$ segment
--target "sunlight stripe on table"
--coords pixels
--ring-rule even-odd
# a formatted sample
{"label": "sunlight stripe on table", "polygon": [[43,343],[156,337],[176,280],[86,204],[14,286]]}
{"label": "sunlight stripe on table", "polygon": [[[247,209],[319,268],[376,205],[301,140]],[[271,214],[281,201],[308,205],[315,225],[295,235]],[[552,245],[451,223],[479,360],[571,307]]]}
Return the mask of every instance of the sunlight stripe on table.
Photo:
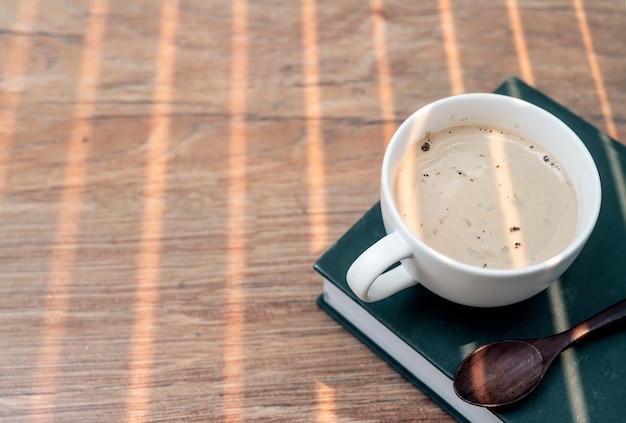
{"label": "sunlight stripe on table", "polygon": [[386,147],[396,129],[393,87],[388,55],[385,18],[383,0],[371,0],[374,51],[377,67],[379,97],[381,112],[383,139],[383,147]]}
{"label": "sunlight stripe on table", "polygon": [[584,7],[582,0],[573,0],[580,31],[594,82],[600,103],[602,114],[605,122],[607,134],[616,139],[618,136],[606,90],[601,70],[598,61]]}
{"label": "sunlight stripe on table", "polygon": [[327,209],[326,205],[325,184],[324,144],[322,130],[319,54],[317,27],[317,13],[315,0],[302,0],[301,11],[304,83],[307,154],[308,161],[307,165],[308,187],[309,194],[308,207],[310,251],[316,253],[325,247],[328,241]]}
{"label": "sunlight stripe on table", "polygon": [[453,12],[450,0],[439,0],[438,4],[439,6],[440,23],[443,37],[444,46],[448,68],[451,92],[452,95],[460,94],[465,92],[465,88],[463,80],[463,74],[455,29]]}
{"label": "sunlight stripe on table", "polygon": [[23,80],[27,69],[27,60],[31,49],[32,31],[37,17],[38,5],[38,0],[25,0],[18,3],[18,8],[10,32],[12,34],[8,48],[5,54],[5,68],[1,80],[4,86],[0,91],[0,149],[0,193],[4,190],[7,170],[9,164],[16,122],[16,112],[19,107],[24,86]]}
{"label": "sunlight stripe on table", "polygon": [[[525,36],[516,0],[507,0],[507,5],[511,28],[514,39],[514,41],[522,78],[530,84],[534,84],[534,76],[526,45]],[[461,360],[470,354],[481,345],[475,342],[472,342],[461,346],[460,350]],[[505,185],[510,187],[510,175],[507,175]]]}
{"label": "sunlight stripe on table", "polygon": [[179,6],[177,0],[164,0],[161,6],[159,36],[155,65],[156,73],[154,82],[153,99],[149,137],[147,141],[147,162],[144,179],[141,231],[135,286],[134,315],[132,332],[129,375],[127,384],[128,396],[126,400],[125,422],[149,421],[156,318],[156,307],[158,302],[161,264],[161,254],[167,183],[167,153],[169,145],[174,78]]}
{"label": "sunlight stripe on table", "polygon": [[[587,411],[578,363],[575,350],[571,349],[562,353],[559,359],[562,363],[564,370],[567,393],[571,412],[573,417],[577,423],[584,423],[589,421],[589,417]],[[568,318],[560,280],[556,280],[548,290],[549,297],[552,313],[553,323],[557,333],[569,329],[571,324]]]}
{"label": "sunlight stripe on table", "polygon": [[524,29],[520,15],[517,0],[507,0],[507,11],[509,16],[509,20],[511,28],[522,79],[531,85],[535,84],[530,57],[528,52]]}
{"label": "sunlight stripe on table", "polygon": [[335,390],[328,385],[320,381],[316,381],[315,385],[316,395],[316,423],[331,423],[337,421],[335,406]]}
{"label": "sunlight stripe on table", "polygon": [[83,195],[86,183],[86,171],[89,141],[92,131],[91,119],[97,94],[100,71],[100,54],[106,28],[106,18],[109,3],[105,0],[92,0],[86,25],[76,91],[76,96],[71,130],[67,143],[66,163],[63,176],[59,215],[56,229],[55,242],[47,287],[47,295],[44,307],[44,320],[42,324],[36,369],[37,374],[32,391],[31,421],[44,422],[53,420],[52,410],[55,406],[56,383],[62,351],[76,254],[76,245],[79,232]]}
{"label": "sunlight stripe on table", "polygon": [[[594,84],[596,88],[602,114],[605,122],[606,131],[613,139],[618,139],[618,135],[604,81],[593,42],[584,7],[582,0],[573,0],[580,31]],[[605,148],[608,158],[609,167],[612,173],[615,184],[615,188],[622,213],[622,218],[626,224],[626,182],[623,168],[613,148]],[[611,141],[604,136],[602,138],[605,145],[609,145]]]}
{"label": "sunlight stripe on table", "polygon": [[[525,36],[516,0],[507,0],[507,4],[510,22],[522,77],[527,82],[532,85],[535,80],[534,75],[525,40]],[[581,420],[576,421],[584,422],[588,420],[585,413],[584,406],[584,399],[582,392],[580,381],[580,374],[575,356],[575,352],[571,350],[563,356],[563,363],[567,373],[566,377],[569,403],[572,414]],[[550,302],[550,307],[553,323],[557,331],[561,331],[566,329],[570,326],[567,317],[567,312],[563,298],[560,281],[558,279],[548,290]]]}
{"label": "sunlight stripe on table", "polygon": [[230,78],[230,127],[228,173],[228,213],[227,232],[228,236],[226,278],[227,286],[225,344],[223,360],[224,378],[223,421],[232,422],[244,421],[243,408],[245,361],[245,300],[246,252],[247,176],[247,127],[246,122],[248,71],[248,4],[246,0],[233,0],[232,5],[231,67]]}

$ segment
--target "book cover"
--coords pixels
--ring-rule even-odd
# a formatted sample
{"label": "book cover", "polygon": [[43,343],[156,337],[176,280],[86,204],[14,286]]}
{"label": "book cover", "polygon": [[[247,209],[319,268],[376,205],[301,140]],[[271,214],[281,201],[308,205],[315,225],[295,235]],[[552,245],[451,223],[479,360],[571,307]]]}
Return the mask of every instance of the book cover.
{"label": "book cover", "polygon": [[492,410],[468,405],[457,399],[452,390],[452,378],[457,367],[463,358],[480,345],[499,339],[520,339],[547,336],[569,328],[614,303],[626,297],[626,279],[621,266],[626,262],[626,148],[621,144],[535,89],[516,78],[510,78],[497,89],[497,93],[518,97],[544,108],[558,117],[574,130],[587,146],[597,164],[602,184],[603,195],[601,211],[596,227],[580,256],[560,279],[545,291],[520,303],[504,307],[485,309],[462,306],[438,297],[419,285],[412,287],[379,302],[363,304],[348,288],[345,277],[348,267],[360,253],[384,235],[379,205],[375,205],[315,263],[314,267],[324,278],[324,292],[318,300],[319,305],[404,376],[460,421],[544,422],[549,421],[610,422],[626,420],[626,325],[621,324],[566,351],[557,359],[533,394],[515,405]]}

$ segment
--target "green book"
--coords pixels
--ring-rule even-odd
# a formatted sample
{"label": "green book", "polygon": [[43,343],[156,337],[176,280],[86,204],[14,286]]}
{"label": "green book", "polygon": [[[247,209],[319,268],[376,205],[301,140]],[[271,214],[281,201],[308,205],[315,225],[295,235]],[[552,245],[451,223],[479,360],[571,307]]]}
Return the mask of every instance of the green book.
{"label": "green book", "polygon": [[324,278],[323,293],[317,301],[320,306],[371,349],[459,421],[551,422],[626,422],[626,325],[620,324],[567,350],[557,359],[535,391],[525,399],[506,408],[490,409],[470,405],[457,398],[452,388],[452,377],[462,359],[480,345],[499,339],[520,339],[547,336],[567,329],[626,297],[626,279],[623,266],[626,262],[626,148],[548,97],[516,78],[510,78],[497,89],[497,93],[518,97],[544,108],[561,119],[575,131],[587,146],[598,166],[603,188],[603,202],[597,225],[583,251],[568,271],[548,289],[523,302],[505,307],[483,309],[458,305],[436,296],[420,285],[412,287],[379,302],[363,304],[348,288],[345,276],[350,265],[359,254],[385,234],[379,204],[375,205],[315,263],[314,267]]}

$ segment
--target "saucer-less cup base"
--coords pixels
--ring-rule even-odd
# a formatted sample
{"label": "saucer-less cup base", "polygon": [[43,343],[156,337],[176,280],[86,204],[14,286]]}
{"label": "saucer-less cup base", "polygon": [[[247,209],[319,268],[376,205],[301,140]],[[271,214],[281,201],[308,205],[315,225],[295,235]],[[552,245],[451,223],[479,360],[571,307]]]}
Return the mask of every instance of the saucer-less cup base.
{"label": "saucer-less cup base", "polygon": [[[463,94],[442,99],[423,107],[408,118],[397,130],[387,147],[382,166],[380,201],[383,220],[387,235],[370,247],[357,258],[348,271],[347,280],[350,287],[359,298],[368,302],[380,300],[408,287],[419,283],[440,296],[457,303],[471,306],[486,307],[504,306],[524,300],[540,292],[561,276],[579,254],[596,224],[601,202],[601,187],[598,172],[592,157],[578,136],[560,120],[543,109],[519,99],[496,94]],[[488,269],[457,262],[432,249],[416,236],[403,221],[395,204],[393,189],[400,162],[413,143],[423,138],[427,132],[435,132],[455,125],[483,124],[511,130],[530,139],[547,149],[566,171],[575,189],[579,206],[576,230],[570,244],[559,253],[545,261],[531,266],[513,269]],[[386,272],[389,267],[399,261],[400,265]]]}

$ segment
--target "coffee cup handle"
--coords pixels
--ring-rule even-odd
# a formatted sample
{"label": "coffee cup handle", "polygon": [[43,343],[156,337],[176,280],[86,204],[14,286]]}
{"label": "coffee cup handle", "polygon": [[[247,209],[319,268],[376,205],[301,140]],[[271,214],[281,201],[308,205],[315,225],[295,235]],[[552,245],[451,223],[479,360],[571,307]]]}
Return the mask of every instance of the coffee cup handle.
{"label": "coffee cup handle", "polygon": [[412,255],[410,247],[397,232],[392,232],[379,240],[362,253],[352,264],[348,270],[346,277],[349,286],[360,299],[366,302],[372,302],[380,300],[418,283],[401,264],[396,267],[385,272],[393,264]]}

